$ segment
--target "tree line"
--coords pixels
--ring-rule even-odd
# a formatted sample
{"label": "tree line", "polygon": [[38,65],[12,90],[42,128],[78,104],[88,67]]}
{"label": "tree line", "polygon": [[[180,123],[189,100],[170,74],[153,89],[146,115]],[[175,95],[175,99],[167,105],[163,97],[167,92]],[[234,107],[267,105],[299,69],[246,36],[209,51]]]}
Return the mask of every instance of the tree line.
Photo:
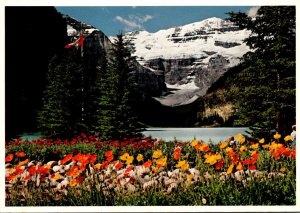
{"label": "tree line", "polygon": [[48,83],[42,100],[43,105],[38,115],[38,128],[45,137],[58,138],[70,138],[81,133],[96,134],[105,139],[119,139],[136,136],[142,129],[135,112],[135,108],[140,96],[132,74],[134,70],[133,65],[134,58],[131,55],[127,44],[123,39],[123,35],[119,33],[111,51],[108,55],[103,48],[98,50],[97,54],[85,54],[81,54],[82,49],[76,47],[65,50],[63,54],[57,55],[52,58],[49,64],[47,79]]}

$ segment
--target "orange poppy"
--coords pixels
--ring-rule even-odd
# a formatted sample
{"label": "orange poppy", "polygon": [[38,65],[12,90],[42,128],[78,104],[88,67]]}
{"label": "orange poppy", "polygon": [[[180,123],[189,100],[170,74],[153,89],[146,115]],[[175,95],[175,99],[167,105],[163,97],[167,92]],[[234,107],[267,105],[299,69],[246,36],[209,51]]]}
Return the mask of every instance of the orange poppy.
{"label": "orange poppy", "polygon": [[176,147],[174,151],[175,152],[180,152],[181,151],[181,147]]}
{"label": "orange poppy", "polygon": [[8,154],[5,158],[5,162],[9,162],[13,160],[14,156],[13,154]]}
{"label": "orange poppy", "polygon": [[29,160],[27,159],[23,161],[21,161],[17,164],[20,166],[27,164]]}
{"label": "orange poppy", "polygon": [[34,175],[36,172],[37,171],[35,166],[33,166],[27,169],[27,171],[31,174],[29,175]]}
{"label": "orange poppy", "polygon": [[14,154],[18,157],[22,157],[26,156],[25,152],[17,152]]}
{"label": "orange poppy", "polygon": [[79,170],[78,166],[74,166],[67,172],[67,176],[72,176],[77,177],[79,174]]}
{"label": "orange poppy", "polygon": [[72,158],[72,154],[69,154],[66,156],[61,160],[60,161],[61,166],[62,165],[71,160]]}

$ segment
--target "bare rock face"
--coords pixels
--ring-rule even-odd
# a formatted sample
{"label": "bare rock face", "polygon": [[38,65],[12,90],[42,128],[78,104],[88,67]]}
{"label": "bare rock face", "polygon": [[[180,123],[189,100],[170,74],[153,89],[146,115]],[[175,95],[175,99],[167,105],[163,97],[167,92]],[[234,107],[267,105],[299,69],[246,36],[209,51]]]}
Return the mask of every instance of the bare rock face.
{"label": "bare rock face", "polygon": [[[71,17],[64,15],[64,17],[67,23],[67,32],[70,40],[74,40],[79,37],[81,32],[85,35],[84,41],[83,54],[87,56],[100,56],[101,52],[105,51],[109,61],[110,56],[110,52],[113,47],[113,45],[109,38],[101,31],[90,25],[81,22]],[[140,63],[134,62],[134,68],[133,74],[135,78],[137,85],[142,92],[147,95],[152,96],[158,96],[162,95],[162,93],[166,91],[166,87],[165,82],[164,73],[159,71],[155,71],[139,64]]]}

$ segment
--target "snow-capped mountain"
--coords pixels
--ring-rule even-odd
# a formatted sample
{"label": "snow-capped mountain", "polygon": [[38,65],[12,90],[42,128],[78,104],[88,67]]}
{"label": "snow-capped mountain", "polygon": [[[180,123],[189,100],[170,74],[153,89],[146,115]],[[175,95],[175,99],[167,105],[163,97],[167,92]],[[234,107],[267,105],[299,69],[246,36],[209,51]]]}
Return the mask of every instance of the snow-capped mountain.
{"label": "snow-capped mountain", "polygon": [[164,72],[166,84],[170,91],[169,93],[155,99],[164,105],[171,106],[176,106],[191,103],[199,97],[204,95],[209,87],[225,72],[230,68],[238,64],[241,56],[250,50],[242,41],[249,36],[250,32],[245,30],[241,30],[231,22],[216,17],[178,27],[158,31],[154,33],[150,33],[146,31],[132,32],[126,34],[125,37],[132,43],[134,48],[133,54],[137,57],[137,61],[143,66],[149,68],[153,71],[160,70]]}

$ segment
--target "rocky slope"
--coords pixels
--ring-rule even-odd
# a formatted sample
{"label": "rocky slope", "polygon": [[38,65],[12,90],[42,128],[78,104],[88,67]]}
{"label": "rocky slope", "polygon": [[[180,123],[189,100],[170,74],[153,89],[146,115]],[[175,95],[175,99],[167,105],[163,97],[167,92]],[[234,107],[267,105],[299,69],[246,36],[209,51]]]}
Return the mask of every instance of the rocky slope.
{"label": "rocky slope", "polygon": [[[95,54],[99,54],[103,49],[107,54],[109,59],[109,52],[113,47],[112,43],[108,37],[101,31],[92,26],[77,20],[67,15],[63,15],[67,23],[67,33],[71,41],[78,38],[81,32],[85,35],[84,42],[83,54],[91,55]],[[136,81],[141,91],[145,94],[149,96],[159,96],[166,91],[165,79],[164,78],[164,73],[160,71],[153,72],[152,69],[146,67],[141,65],[136,61],[133,66],[135,67],[134,74]]]}
{"label": "rocky slope", "polygon": [[210,18],[203,21],[159,31],[154,33],[150,33],[145,31],[127,33],[125,38],[133,44],[134,50],[134,54],[137,58],[138,62],[144,67],[149,68],[154,72],[160,71],[164,73],[166,84],[169,92],[155,99],[167,106],[178,106],[192,103],[200,97],[206,94],[207,89],[221,76],[230,68],[238,64],[242,55],[249,51],[249,48],[243,43],[243,39],[249,36],[250,32],[245,30],[240,30],[230,22],[217,18]]}

